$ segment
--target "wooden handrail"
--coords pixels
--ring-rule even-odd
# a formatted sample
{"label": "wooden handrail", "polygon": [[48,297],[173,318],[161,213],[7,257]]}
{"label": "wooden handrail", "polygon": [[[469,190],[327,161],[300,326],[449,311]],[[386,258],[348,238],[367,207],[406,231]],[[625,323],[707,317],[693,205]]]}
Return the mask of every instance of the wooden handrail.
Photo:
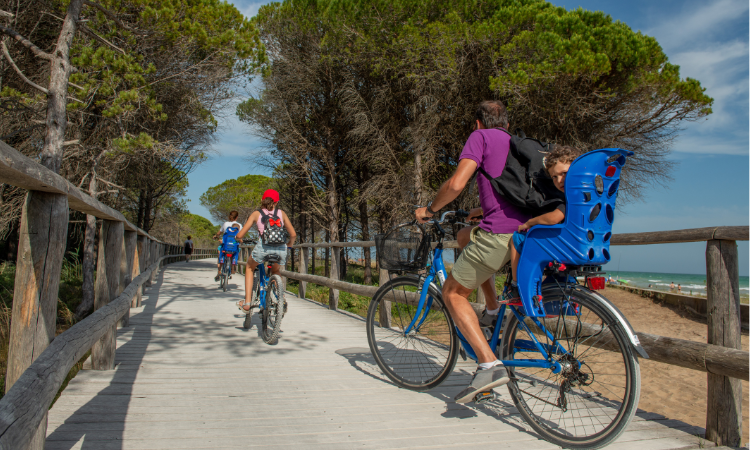
{"label": "wooden handrail", "polygon": [[[750,240],[750,226],[717,226],[691,229],[635,233],[624,233],[612,235],[611,242],[612,246],[631,245],[642,245],[696,242],[714,240],[723,240],[746,241]],[[292,248],[310,248],[375,247],[375,241],[354,241],[350,242],[318,243],[306,243],[293,245]],[[459,248],[456,240],[443,241],[444,248],[448,249]]]}
{"label": "wooden handrail", "polygon": [[153,241],[162,242],[131,223],[119,212],[93,198],[74,185],[63,177],[22,154],[0,140],[0,182],[19,187],[25,189],[67,195],[69,208],[102,219],[124,223],[125,230],[138,232],[139,235],[146,236]]}
{"label": "wooden handrail", "polygon": [[[648,354],[651,360],[714,374],[736,378],[748,381],[750,370],[750,352],[697,342],[637,332],[641,344]],[[315,275],[302,274],[285,270],[280,270],[281,275],[295,280],[309,282],[361,296],[373,297],[379,288],[375,286],[365,286]],[[418,304],[419,298],[416,292],[399,292],[391,301],[413,305]],[[479,318],[485,306],[476,303],[470,303]],[[576,322],[570,326],[577,326]]]}

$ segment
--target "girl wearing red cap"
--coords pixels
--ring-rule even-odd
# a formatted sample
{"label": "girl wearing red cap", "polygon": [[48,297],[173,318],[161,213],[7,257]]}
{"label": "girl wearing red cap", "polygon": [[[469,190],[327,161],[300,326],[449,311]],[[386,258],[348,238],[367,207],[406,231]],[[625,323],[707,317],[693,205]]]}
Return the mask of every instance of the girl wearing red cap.
{"label": "girl wearing red cap", "polygon": [[[268,243],[265,238],[255,246],[247,262],[247,269],[245,273],[245,299],[236,304],[244,313],[250,313],[251,307],[251,297],[253,290],[253,272],[267,255],[275,254],[280,257],[280,263],[272,265],[272,274],[278,274],[281,267],[285,265],[287,251],[287,247],[293,245],[296,239],[296,233],[285,212],[276,208],[279,201],[279,193],[271,188],[263,192],[261,209],[252,213],[245,224],[235,237],[239,240],[243,238],[254,224],[257,228],[259,233],[263,239],[265,233],[277,232],[281,226],[287,233],[286,242],[278,243]],[[269,239],[267,241],[276,242]]]}

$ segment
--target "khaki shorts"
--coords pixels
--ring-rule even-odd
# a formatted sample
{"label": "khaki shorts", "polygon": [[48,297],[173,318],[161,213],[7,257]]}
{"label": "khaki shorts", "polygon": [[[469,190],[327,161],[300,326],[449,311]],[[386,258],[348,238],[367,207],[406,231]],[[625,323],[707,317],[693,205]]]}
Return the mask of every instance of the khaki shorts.
{"label": "khaki shorts", "polygon": [[470,242],[464,249],[453,267],[451,274],[460,285],[468,289],[475,289],[489,278],[511,259],[509,249],[512,234],[493,234],[477,227],[472,230]]}

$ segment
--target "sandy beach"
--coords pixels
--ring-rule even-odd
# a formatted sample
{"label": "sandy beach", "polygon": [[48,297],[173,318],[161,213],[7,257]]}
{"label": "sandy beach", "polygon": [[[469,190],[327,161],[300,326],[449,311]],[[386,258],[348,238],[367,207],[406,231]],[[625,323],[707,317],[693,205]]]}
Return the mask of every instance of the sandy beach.
{"label": "sandy beach", "polygon": [[[707,378],[705,373],[662,363],[641,359],[642,387],[639,408],[645,411],[654,412],[696,426],[705,427],[706,415],[706,392]],[[689,312],[670,306],[656,304],[650,300],[625,291],[609,287],[604,293],[626,316],[636,331],[705,343],[707,339],[707,327],[705,319],[696,316]],[[743,419],[743,443],[748,442],[748,428],[750,424],[748,409],[748,382],[743,381],[743,403],[742,407]],[[742,349],[748,351],[748,333],[742,332]]]}

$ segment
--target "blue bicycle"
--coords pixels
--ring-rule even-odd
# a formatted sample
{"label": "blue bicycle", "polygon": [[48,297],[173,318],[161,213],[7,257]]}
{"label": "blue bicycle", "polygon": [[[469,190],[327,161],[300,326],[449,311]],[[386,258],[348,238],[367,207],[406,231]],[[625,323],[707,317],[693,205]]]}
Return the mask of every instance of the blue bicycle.
{"label": "blue bicycle", "polygon": [[[608,151],[591,164],[596,155],[588,156],[587,172],[591,183],[580,183],[583,192],[577,192],[575,161],[567,174],[568,215],[563,225],[536,227],[529,232],[518,269],[521,299],[507,300],[508,276],[501,300],[501,309],[495,326],[482,328],[488,343],[510,373],[509,392],[519,412],[528,424],[546,440],[566,448],[585,449],[600,448],[614,441],[626,428],[636,411],[640,392],[639,355],[647,357],[631,327],[619,311],[604,297],[589,288],[601,283],[601,263],[609,259],[607,226],[599,226],[599,212],[611,230],[619,170],[624,164],[624,154],[614,162],[607,162],[619,152]],[[405,224],[376,239],[379,263],[383,269],[403,274],[384,283],[372,299],[366,321],[368,341],[372,353],[381,370],[399,387],[425,392],[439,385],[450,375],[459,356],[477,361],[474,351],[458,330],[442,300],[441,286],[447,276],[442,257],[445,232],[441,225],[455,223],[467,213],[455,210],[426,225]],[[604,178],[588,172],[596,165],[603,165]],[[478,394],[474,401],[488,401],[494,398],[494,393]],[[576,240],[566,240],[565,228],[573,228]],[[587,212],[583,221],[576,219],[579,210]],[[530,265],[540,269],[530,275]]]}
{"label": "blue bicycle", "polygon": [[286,302],[284,298],[283,282],[280,276],[271,273],[272,265],[280,263],[280,257],[276,255],[267,255],[255,270],[253,276],[253,292],[250,309],[246,314],[243,325],[246,330],[252,327],[252,309],[258,307],[261,318],[261,332],[263,341],[271,346],[277,343],[283,317],[286,311]]}

